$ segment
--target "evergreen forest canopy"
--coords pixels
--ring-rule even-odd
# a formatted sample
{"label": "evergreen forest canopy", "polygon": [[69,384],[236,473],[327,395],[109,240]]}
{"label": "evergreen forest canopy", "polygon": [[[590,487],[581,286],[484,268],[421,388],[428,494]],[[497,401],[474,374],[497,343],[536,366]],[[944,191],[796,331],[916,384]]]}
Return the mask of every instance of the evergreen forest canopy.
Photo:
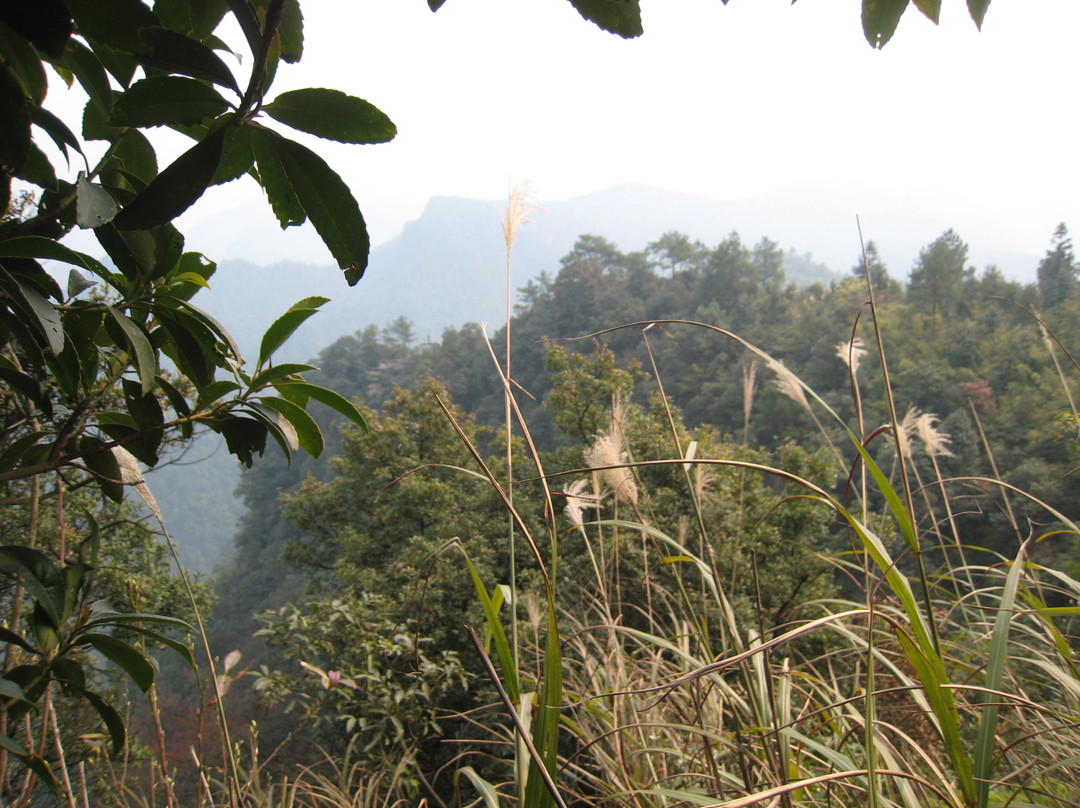
{"label": "evergreen forest canopy", "polygon": [[[370,243],[355,197],[319,154],[293,139],[292,130],[359,146],[393,139],[396,126],[374,105],[331,88],[272,91],[277,74],[303,57],[303,20],[297,0],[48,0],[0,4],[0,424],[4,666],[0,684],[0,793],[5,804],[335,805],[384,803],[566,805],[868,802],[873,805],[1071,804],[1078,792],[1075,525],[1076,266],[1066,230],[1059,228],[1031,288],[968,267],[965,243],[951,230],[925,248],[903,289],[868,248],[857,279],[801,292],[785,284],[776,245],[744,246],[734,234],[714,249],[669,232],[642,253],[623,254],[596,235],[581,238],[557,274],[529,284],[502,350],[489,351],[476,326],[448,331],[439,345],[414,346],[408,322],[346,338],[322,353],[322,367],[273,361],[275,353],[326,300],[306,297],[281,315],[263,335],[255,362],[245,366],[227,328],[192,302],[216,269],[172,224],[212,184],[256,180],[282,228],[310,220],[351,285],[362,279]],[[201,429],[217,432],[245,466],[278,445],[243,483],[250,506],[234,565],[209,587],[167,568],[175,551],[142,473]],[[586,19],[625,37],[641,33],[637,1],[570,0]],[[863,0],[864,33],[874,48],[888,42],[908,0]],[[81,119],[62,119],[44,105],[51,76],[87,94]],[[159,126],[183,133],[193,145],[160,170],[152,137]],[[61,243],[76,228],[93,231],[106,261]],[[515,194],[504,225],[509,263],[525,200]],[[246,53],[239,78],[218,52]],[[44,265],[72,267],[63,287]],[[936,20],[939,3],[916,0],[918,10]],[[967,2],[978,26],[989,2]],[[157,523],[124,496],[130,487]]]}

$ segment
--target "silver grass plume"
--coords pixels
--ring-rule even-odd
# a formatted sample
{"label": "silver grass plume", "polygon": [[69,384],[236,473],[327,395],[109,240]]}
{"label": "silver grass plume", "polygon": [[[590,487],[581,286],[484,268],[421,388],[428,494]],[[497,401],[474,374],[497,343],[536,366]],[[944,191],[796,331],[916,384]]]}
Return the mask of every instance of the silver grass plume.
{"label": "silver grass plume", "polygon": [[769,357],[767,361],[768,367],[778,376],[773,381],[778,390],[784,395],[808,410],[811,409],[802,386],[794,373],[784,366],[783,362]]}
{"label": "silver grass plume", "polygon": [[132,486],[159,522],[164,526],[163,516],[156,501],[145,482],[136,458],[122,446],[117,445],[112,448],[112,452],[118,464],[121,474],[121,482]]}
{"label": "silver grass plume", "polygon": [[611,424],[607,433],[598,436],[592,445],[585,450],[584,457],[587,466],[597,469],[605,483],[611,490],[616,499],[631,505],[636,505],[638,498],[638,491],[632,471],[621,464],[626,463],[626,454],[624,450],[619,426],[622,414],[621,402],[617,398],[613,403]]}
{"label": "silver grass plume", "polygon": [[867,353],[863,339],[860,337],[855,337],[849,342],[839,342],[836,347],[836,354],[849,368],[852,375],[856,375],[862,359]]}
{"label": "silver grass plume", "polygon": [[531,192],[531,182],[523,181],[512,185],[509,192],[507,205],[504,209],[502,219],[502,228],[508,256],[512,251],[518,230],[522,225],[532,220],[528,218],[529,212],[537,207]]}
{"label": "silver grass plume", "polygon": [[584,523],[583,512],[585,508],[598,508],[599,502],[595,497],[582,495],[589,482],[586,478],[574,482],[563,491],[566,501],[564,513],[573,526],[577,528],[582,528]]}
{"label": "silver grass plume", "polygon": [[926,454],[931,457],[947,457],[953,455],[948,446],[950,439],[950,435],[936,428],[938,416],[932,413],[920,413],[916,421],[916,431],[924,446]]}

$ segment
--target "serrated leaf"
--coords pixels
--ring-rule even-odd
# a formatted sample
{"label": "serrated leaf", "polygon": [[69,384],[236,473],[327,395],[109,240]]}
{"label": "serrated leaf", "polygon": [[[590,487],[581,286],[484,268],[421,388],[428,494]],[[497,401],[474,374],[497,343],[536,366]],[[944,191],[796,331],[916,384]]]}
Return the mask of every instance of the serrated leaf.
{"label": "serrated leaf", "polygon": [[316,230],[344,272],[350,286],[355,285],[361,278],[367,266],[370,244],[366,226],[358,205],[347,185],[317,154],[299,144],[280,137],[275,137],[277,152],[296,196]]}
{"label": "serrated leaf", "polygon": [[142,692],[146,692],[153,683],[155,676],[155,671],[153,666],[143,654],[127,643],[110,635],[93,633],[84,636],[82,639],[105,657],[122,669]]}
{"label": "serrated leaf", "polygon": [[981,30],[984,18],[990,4],[990,0],[968,0],[968,6],[969,12],[978,29]]}
{"label": "serrated leaf", "polygon": [[313,458],[317,458],[321,455],[324,448],[324,441],[322,432],[316,421],[301,407],[293,402],[283,398],[264,396],[258,400],[263,404],[273,409],[282,415],[294,429],[299,446]]}
{"label": "serrated leaf", "polygon": [[156,357],[151,342],[141,327],[119,310],[113,307],[108,307],[109,313],[122,330],[128,344],[128,349],[135,361],[136,370],[140,380],[143,392],[148,393],[153,389],[157,368]]}
{"label": "serrated leaf", "polygon": [[324,138],[346,143],[367,144],[389,142],[396,134],[397,130],[391,119],[369,102],[332,89],[309,88],[283,93],[263,107],[263,111],[276,120],[299,130]]}
{"label": "serrated leaf", "polygon": [[569,0],[582,17],[594,23],[602,29],[625,38],[633,38],[641,35],[643,31],[639,4],[638,0]]}
{"label": "serrated leaf", "polygon": [[224,61],[209,48],[200,42],[182,34],[162,28],[150,28],[141,32],[141,36],[150,48],[149,55],[138,56],[138,60],[141,64],[158,69],[212,82],[232,90],[240,96],[240,90],[235,78]]}
{"label": "serrated leaf", "polygon": [[112,196],[101,186],[89,182],[83,172],[79,172],[77,183],[76,218],[78,226],[84,229],[92,229],[107,224],[115,218],[117,211],[117,206]]}
{"label": "serrated leaf", "polygon": [[907,7],[909,0],[863,0],[862,7],[862,19],[864,35],[869,44],[876,49],[884,47],[894,34],[899,21]]}
{"label": "serrated leaf", "polygon": [[218,116],[228,108],[228,104],[216,90],[205,82],[183,76],[169,76],[147,77],[136,82],[116,100],[109,120],[112,125],[122,127],[150,127],[168,125],[193,126]]}
{"label": "serrated leaf", "polygon": [[212,133],[179,157],[153,180],[148,187],[131,201],[114,220],[117,227],[123,230],[145,230],[172,221],[191,206],[203,193],[211,182],[220,162],[226,128],[221,128]]}

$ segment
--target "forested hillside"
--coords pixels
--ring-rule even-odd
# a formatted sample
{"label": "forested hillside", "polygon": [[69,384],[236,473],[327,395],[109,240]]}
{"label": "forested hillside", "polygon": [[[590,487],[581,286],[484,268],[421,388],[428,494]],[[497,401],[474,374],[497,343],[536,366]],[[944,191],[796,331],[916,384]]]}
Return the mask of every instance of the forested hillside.
{"label": "forested hillside", "polygon": [[[343,751],[352,731],[365,727],[367,772],[405,756],[435,783],[452,750],[436,740],[485,731],[460,717],[491,697],[464,628],[486,622],[467,569],[491,585],[518,576],[517,587],[534,592],[543,570],[519,534],[515,562],[508,553],[506,504],[476,472],[471,444],[500,481],[510,480],[523,524],[543,525],[544,499],[535,482],[542,466],[560,508],[588,523],[596,506],[650,527],[605,560],[595,555],[583,528],[560,535],[559,566],[565,608],[586,611],[589,586],[608,587],[606,619],[646,632],[656,630],[653,598],[669,598],[672,571],[657,535],[700,543],[708,526],[717,579],[727,581],[733,631],[762,630],[768,637],[813,614],[822,599],[853,596],[860,586],[846,565],[852,547],[839,522],[810,503],[791,499],[799,485],[725,466],[697,467],[684,481],[682,467],[648,464],[687,456],[775,466],[842,499],[857,495],[859,473],[843,425],[865,438],[872,459],[899,486],[895,444],[877,428],[891,420],[868,302],[867,275],[872,286],[892,391],[914,480],[919,530],[929,537],[919,561],[937,570],[1010,558],[1033,530],[1047,536],[1053,522],[1044,505],[1070,515],[1076,502],[1077,422],[1072,400],[1080,335],[1080,290],[1071,242],[1063,225],[1054,233],[1033,285],[1007,281],[995,267],[971,267],[963,239],[949,230],[924,247],[913,266],[900,272],[884,266],[872,241],[843,281],[797,287],[784,276],[782,251],[769,240],[747,246],[734,233],[713,247],[670,231],[638,252],[624,253],[600,236],[582,235],[558,268],[521,288],[511,327],[513,384],[537,457],[506,468],[504,398],[498,368],[505,360],[506,325],[485,337],[477,324],[447,329],[439,342],[420,342],[405,319],[339,339],[318,354],[318,381],[363,401],[368,433],[321,413],[330,442],[329,462],[266,456],[244,474],[240,489],[246,505],[233,562],[215,581],[222,594],[211,633],[222,654],[234,648],[265,674],[234,686],[234,707],[258,717],[266,744],[287,738],[276,717],[286,705],[308,717],[324,749]],[[1030,549],[1040,564],[1080,578],[1076,536],[1062,536]],[[864,506],[906,571],[914,572],[880,494],[868,494]],[[297,661],[336,671],[357,687],[326,690]],[[566,470],[646,463],[603,483]],[[997,479],[1040,498],[1042,504],[980,482],[935,482],[960,477]],[[522,631],[543,633],[539,601],[519,608]],[[419,696],[409,670],[422,671],[424,695]],[[789,370],[820,398],[812,404]],[[443,405],[463,430],[456,435]],[[1070,602],[1046,592],[1049,604]]]}

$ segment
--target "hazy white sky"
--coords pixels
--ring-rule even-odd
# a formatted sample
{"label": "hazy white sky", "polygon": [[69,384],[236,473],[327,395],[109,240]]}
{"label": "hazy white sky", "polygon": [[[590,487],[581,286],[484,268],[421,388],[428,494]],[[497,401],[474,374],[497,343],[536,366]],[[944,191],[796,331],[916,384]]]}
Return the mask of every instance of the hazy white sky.
{"label": "hazy white sky", "polygon": [[[930,208],[950,207],[970,218],[985,211],[1002,248],[1041,253],[1059,220],[1080,228],[1076,48],[1080,3],[1076,0],[996,0],[979,34],[961,0],[944,0],[938,28],[910,7],[891,44],[877,53],[862,38],[858,0],[730,0],[642,0],[645,34],[639,40],[623,41],[582,20],[566,0],[451,0],[435,15],[422,0],[305,0],[306,50],[300,66],[283,68],[276,91],[306,86],[336,87],[375,103],[399,125],[397,140],[378,146],[347,146],[320,141],[317,146],[355,191],[377,244],[394,236],[433,194],[499,199],[511,180],[531,179],[540,199],[562,199],[626,182],[639,182],[726,200],[810,180],[919,197]],[[237,182],[213,195],[189,220],[256,201],[257,188]],[[274,229],[273,216],[255,205],[251,218]]]}

